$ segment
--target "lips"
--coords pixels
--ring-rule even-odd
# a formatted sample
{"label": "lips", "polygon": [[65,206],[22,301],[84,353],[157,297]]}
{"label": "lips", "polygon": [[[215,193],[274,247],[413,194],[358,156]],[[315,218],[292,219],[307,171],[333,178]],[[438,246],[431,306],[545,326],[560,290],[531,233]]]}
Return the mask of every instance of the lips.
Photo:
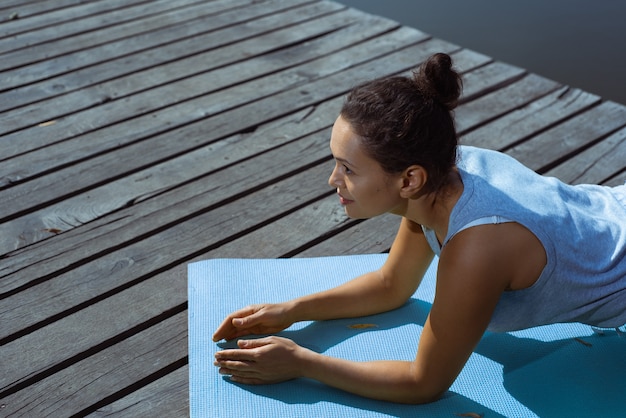
{"label": "lips", "polygon": [[341,205],[346,205],[350,204],[354,202],[355,201],[351,200],[345,198],[338,192],[337,194],[340,200]]}

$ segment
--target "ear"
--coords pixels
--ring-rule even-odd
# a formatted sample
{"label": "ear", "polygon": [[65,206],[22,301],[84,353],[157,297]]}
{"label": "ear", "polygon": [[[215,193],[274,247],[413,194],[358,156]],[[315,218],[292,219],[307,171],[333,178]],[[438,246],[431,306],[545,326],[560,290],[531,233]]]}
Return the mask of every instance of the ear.
{"label": "ear", "polygon": [[402,175],[402,184],[400,192],[401,197],[406,198],[412,198],[417,196],[420,192],[424,190],[428,179],[428,173],[422,166],[414,165],[407,168]]}

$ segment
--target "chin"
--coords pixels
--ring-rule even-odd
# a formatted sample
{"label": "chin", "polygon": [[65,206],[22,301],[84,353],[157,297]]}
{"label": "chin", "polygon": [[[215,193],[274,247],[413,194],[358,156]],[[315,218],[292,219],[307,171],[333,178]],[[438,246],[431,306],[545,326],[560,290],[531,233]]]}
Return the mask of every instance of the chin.
{"label": "chin", "polygon": [[378,215],[369,215],[348,210],[348,208],[345,208],[345,214],[351,219],[369,219],[374,217]]}

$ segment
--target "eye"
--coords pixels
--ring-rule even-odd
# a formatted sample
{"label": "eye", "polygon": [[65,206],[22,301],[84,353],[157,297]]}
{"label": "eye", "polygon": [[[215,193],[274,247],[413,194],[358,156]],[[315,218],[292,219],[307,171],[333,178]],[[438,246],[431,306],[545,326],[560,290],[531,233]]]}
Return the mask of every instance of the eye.
{"label": "eye", "polygon": [[343,165],[344,172],[347,174],[353,174],[352,170],[348,167],[345,165]]}

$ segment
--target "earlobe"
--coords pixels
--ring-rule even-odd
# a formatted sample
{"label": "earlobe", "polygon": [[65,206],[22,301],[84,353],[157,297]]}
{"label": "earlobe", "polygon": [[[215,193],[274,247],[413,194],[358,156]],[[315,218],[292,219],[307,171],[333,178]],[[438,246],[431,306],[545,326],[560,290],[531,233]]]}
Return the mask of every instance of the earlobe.
{"label": "earlobe", "polygon": [[412,198],[417,197],[418,194],[425,189],[425,187],[427,180],[427,173],[425,169],[421,166],[414,165],[408,168],[404,171],[402,178],[401,197],[406,198]]}

